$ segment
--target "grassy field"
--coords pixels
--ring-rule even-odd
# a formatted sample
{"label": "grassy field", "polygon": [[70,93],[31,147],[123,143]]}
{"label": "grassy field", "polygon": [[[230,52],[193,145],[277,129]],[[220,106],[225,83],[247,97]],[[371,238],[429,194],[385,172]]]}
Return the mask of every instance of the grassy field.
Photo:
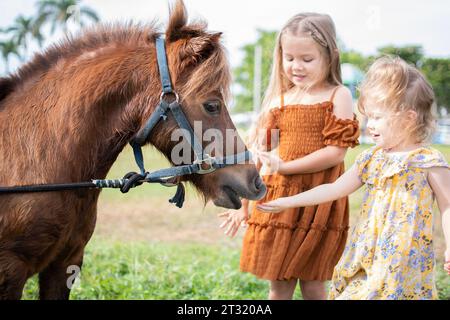
{"label": "grassy field", "polygon": [[[233,239],[228,239],[218,227],[221,221],[216,215],[224,210],[210,204],[204,205],[193,189],[188,186],[186,202],[183,209],[179,209],[168,202],[176,190],[156,185],[147,185],[135,189],[124,195],[116,190],[104,190],[99,201],[97,226],[93,237],[86,248],[85,260],[81,277],[76,283],[71,294],[71,299],[266,299],[268,290],[268,282],[259,280],[253,276],[239,272],[239,259],[243,230]],[[442,271],[442,255],[444,246],[439,214],[436,214],[435,242],[438,264],[436,272],[438,290],[441,299],[450,299],[450,277]],[[122,177],[127,172],[136,169],[131,150],[127,148],[121,155],[109,174],[110,178]],[[147,169],[155,169],[167,167],[167,162],[149,147],[144,150]],[[362,193],[362,189],[350,197],[352,223],[360,206]],[[35,299],[37,295],[37,282],[35,276],[27,284],[24,294],[24,299]],[[363,145],[349,151],[346,158],[347,167],[352,164],[357,154],[369,146]],[[450,159],[450,146],[435,146],[449,159]],[[296,291],[295,298],[301,299],[300,293]]]}

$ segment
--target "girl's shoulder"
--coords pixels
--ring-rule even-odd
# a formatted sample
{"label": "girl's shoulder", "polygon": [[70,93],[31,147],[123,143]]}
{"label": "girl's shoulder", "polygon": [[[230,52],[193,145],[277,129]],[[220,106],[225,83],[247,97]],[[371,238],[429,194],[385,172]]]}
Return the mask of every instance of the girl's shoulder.
{"label": "girl's shoulder", "polygon": [[270,102],[264,108],[266,112],[270,112],[273,111],[277,109],[281,109],[282,105],[281,104],[283,100],[283,98],[279,96],[277,96],[270,100]]}
{"label": "girl's shoulder", "polygon": [[355,162],[358,166],[365,164],[371,160],[375,157],[373,156],[379,156],[374,158],[376,158],[379,158],[380,151],[383,150],[379,147],[376,146],[376,145],[368,148],[363,151],[356,157]]}
{"label": "girl's shoulder", "polygon": [[423,146],[407,152],[389,154],[381,148],[377,146],[372,146],[359,154],[355,161],[358,164],[364,164],[370,161],[379,162],[400,163],[406,167],[414,167],[427,168],[435,166],[440,166],[449,167],[448,163],[444,155],[438,150],[430,146]]}
{"label": "girl's shoulder", "polygon": [[411,169],[418,168],[429,169],[427,168],[439,167],[450,168],[449,164],[442,153],[436,149],[429,146],[424,146],[407,152],[395,153],[388,153],[380,147],[372,146],[357,156],[355,163],[359,175],[363,182],[376,183],[373,181],[382,181],[397,174],[408,172]]}
{"label": "girl's shoulder", "polygon": [[350,89],[342,85],[335,88],[330,99],[333,105],[333,112],[337,118],[344,119],[354,119],[353,104],[353,97]]}
{"label": "girl's shoulder", "polygon": [[443,154],[438,150],[430,146],[426,146],[416,149],[409,153],[407,158],[408,166],[413,167],[422,168],[443,167],[450,168],[447,160]]}
{"label": "girl's shoulder", "polygon": [[372,184],[376,177],[381,166],[380,161],[381,157],[380,157],[382,149],[376,146],[372,146],[362,152],[356,157],[354,166],[356,167],[357,173],[363,183],[367,183]]}

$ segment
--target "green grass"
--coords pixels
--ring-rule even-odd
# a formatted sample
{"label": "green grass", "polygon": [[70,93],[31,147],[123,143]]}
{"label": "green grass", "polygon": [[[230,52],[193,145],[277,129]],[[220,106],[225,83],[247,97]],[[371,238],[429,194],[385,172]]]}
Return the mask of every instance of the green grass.
{"label": "green grass", "polygon": [[[96,233],[86,248],[84,264],[80,282],[72,290],[71,299],[266,299],[268,292],[268,282],[239,271],[239,261],[241,238],[230,240],[223,236],[220,241],[210,239],[191,241],[190,236],[169,242],[163,242],[153,238],[147,241],[121,241],[122,233],[114,223],[103,218],[98,224]],[[164,207],[155,207],[147,206],[148,200],[163,203],[161,197],[169,199],[175,190],[157,185],[148,185],[131,190],[129,194],[123,195],[117,190],[103,190],[99,204],[99,215],[106,215],[101,210],[104,203],[122,207],[119,211],[136,204],[137,200],[146,200],[143,214],[149,220],[136,220],[138,224],[143,224],[143,230],[151,233],[157,230],[178,235],[190,228],[196,233],[211,235],[217,232],[219,222],[213,218],[218,209],[210,207],[204,209],[201,200],[188,197],[189,205],[182,210],[170,212]],[[137,169],[131,151],[128,147],[120,156],[108,176],[112,178],[122,177],[126,172]],[[450,300],[450,278],[442,269],[441,257],[437,256],[439,262],[436,271],[437,287],[441,299]],[[148,169],[153,170],[169,166],[167,161],[150,148],[145,148],[144,153]],[[24,293],[24,299],[37,299],[37,279],[35,275],[27,284]],[[362,189],[350,196],[351,218],[359,212]],[[362,145],[348,151],[346,159],[347,168],[353,163],[356,156],[369,146]],[[450,146],[435,146],[449,159],[450,159]],[[137,234],[136,224],[134,228],[126,227],[126,233]],[[135,212],[127,212],[126,220],[134,219]],[[98,233],[109,222],[110,227]],[[301,294],[297,291],[295,297],[301,299]],[[188,195],[193,191],[188,189]]]}
{"label": "green grass", "polygon": [[[87,247],[83,269],[80,279],[76,281],[71,294],[71,299],[183,299],[213,300],[218,299],[266,299],[268,292],[268,282],[256,279],[253,275],[239,272],[239,250],[232,248],[214,245],[188,244],[140,243],[140,242],[124,244],[108,241],[94,240]],[[442,271],[442,265],[438,265],[437,282],[440,299],[450,300],[450,277]],[[33,277],[27,284],[23,299],[37,299],[37,277]],[[301,298],[298,289],[294,298]]]}
{"label": "green grass", "polygon": [[[201,299],[205,300],[214,299],[265,299],[268,291],[267,283],[248,274],[244,274],[239,271],[239,250],[213,245],[189,244],[140,243],[140,242],[124,244],[109,241],[97,240],[91,242],[87,247],[83,269],[80,281],[76,282],[71,294],[71,299]],[[30,279],[25,291],[24,299],[37,299],[37,277]]]}

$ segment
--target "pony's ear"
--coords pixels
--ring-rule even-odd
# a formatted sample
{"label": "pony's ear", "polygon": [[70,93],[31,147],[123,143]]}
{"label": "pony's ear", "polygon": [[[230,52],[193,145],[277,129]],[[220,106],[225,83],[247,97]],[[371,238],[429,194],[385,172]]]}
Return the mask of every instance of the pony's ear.
{"label": "pony's ear", "polygon": [[186,26],[188,18],[187,15],[187,11],[183,1],[177,0],[174,7],[169,9],[169,22],[166,31],[166,40],[170,42],[176,41],[179,36],[179,31],[183,29]]}
{"label": "pony's ear", "polygon": [[179,54],[180,59],[183,67],[194,66],[198,64],[206,59],[217,49],[219,45],[219,40],[222,33],[215,33],[213,34],[206,34],[188,39],[186,39],[180,49]]}
{"label": "pony's ear", "polygon": [[[188,16],[186,8],[182,0],[177,0],[174,7],[170,9],[169,20],[167,28],[165,34],[166,41],[169,43],[177,42],[175,41],[182,39],[187,39],[206,35],[207,23],[200,20],[193,23],[188,24]],[[219,38],[221,34],[215,35],[209,35],[213,38]]]}
{"label": "pony's ear", "polygon": [[167,43],[174,43],[177,49],[180,67],[182,69],[187,67],[196,65],[211,55],[218,46],[220,37],[222,33],[214,33],[212,34],[205,31],[207,26],[205,22],[199,22],[188,24],[188,17],[185,5],[182,0],[177,0],[173,8],[171,7],[169,21],[166,31],[165,36]]}

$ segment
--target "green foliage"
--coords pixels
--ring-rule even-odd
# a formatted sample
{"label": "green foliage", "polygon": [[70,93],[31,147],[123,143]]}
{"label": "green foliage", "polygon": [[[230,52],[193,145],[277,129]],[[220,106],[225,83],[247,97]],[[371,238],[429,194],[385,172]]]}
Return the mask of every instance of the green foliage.
{"label": "green foliage", "polygon": [[257,45],[261,46],[262,52],[261,78],[262,82],[261,87],[261,100],[268,85],[272,66],[273,54],[276,38],[276,31],[267,31],[259,29],[256,43],[249,44],[245,45],[242,49],[245,55],[241,65],[234,70],[234,77],[235,83],[239,85],[240,91],[235,96],[236,103],[233,112],[240,112],[251,111],[253,108],[254,68],[255,60],[255,49]]}
{"label": "green foliage", "polygon": [[60,27],[65,32],[67,32],[67,21],[73,16],[82,27],[86,19],[96,22],[100,20],[96,12],[85,6],[78,6],[79,0],[41,0],[37,3],[38,7],[38,12],[31,17],[27,17],[20,15],[16,18],[11,26],[0,29],[0,33],[7,35],[9,39],[0,43],[2,52],[2,56],[6,66],[6,70],[8,73],[8,64],[10,55],[15,55],[24,61],[27,56],[30,43],[36,41],[41,47],[45,39],[42,29],[49,23],[51,24],[51,35]]}
{"label": "green foliage", "polygon": [[360,53],[353,50],[348,50],[350,51],[341,51],[340,54],[340,60],[341,64],[345,63],[349,63],[356,66],[363,71],[366,72],[369,66],[373,59],[373,58],[364,56]]}
{"label": "green foliage", "polygon": [[438,106],[444,106],[450,113],[450,59],[440,58],[426,58],[422,66],[422,70],[433,87],[436,97]]}
{"label": "green foliage", "polygon": [[5,61],[6,70],[7,74],[9,71],[8,64],[11,56],[15,56],[19,57],[19,48],[17,44],[14,40],[10,39],[11,40],[1,41],[0,44],[0,52],[4,61]]}
{"label": "green foliage", "polygon": [[420,67],[422,65],[424,57],[423,51],[423,47],[420,45],[412,45],[400,47],[392,46],[394,45],[388,45],[390,46],[385,46],[378,49],[379,56],[386,54],[391,55],[396,55],[400,57],[407,62],[416,66],[416,67]]}
{"label": "green foliage", "polygon": [[[240,252],[234,248],[193,244],[132,243],[122,244],[95,239],[87,246],[84,263],[80,278],[75,284],[71,294],[71,299],[195,299],[203,300],[216,299],[266,299],[268,291],[268,285],[266,281],[258,280],[253,276],[239,272],[239,258]],[[34,299],[38,298],[37,287],[37,277],[33,277],[27,284],[24,293],[23,299]]]}
{"label": "green foliage", "polygon": [[446,58],[426,58],[423,53],[423,48],[419,45],[412,45],[401,47],[389,46],[383,47],[378,50],[379,56],[386,54],[397,55],[407,62],[414,65],[422,71],[430,82],[435,93],[438,105],[446,108],[450,112],[450,59]]}
{"label": "green foliage", "polygon": [[41,45],[44,39],[38,22],[36,18],[30,17],[26,17],[22,15],[18,15],[13,24],[7,28],[1,31],[5,34],[9,35],[11,40],[16,44],[17,48],[17,52],[20,59],[23,60],[27,57],[29,45],[33,40],[37,41]]}
{"label": "green foliage", "polygon": [[83,20],[86,18],[95,22],[100,21],[98,16],[92,9],[85,7],[79,7],[79,0],[40,0],[38,3],[38,20],[43,24],[47,22],[51,22],[51,35],[55,32],[58,26],[62,28],[66,33],[67,29],[67,22],[71,16],[79,14],[79,16],[75,16],[75,19],[79,19],[80,26],[83,26]]}
{"label": "green foliage", "polygon": [[[338,39],[340,49],[340,57],[341,63],[349,63],[356,66],[366,73],[370,65],[375,59],[383,55],[396,55],[413,65],[422,70],[427,77],[434,89],[437,99],[438,105],[443,106],[450,111],[450,59],[446,58],[428,58],[424,56],[423,47],[420,45],[410,45],[399,47],[390,45],[379,48],[375,56],[366,56],[354,50],[347,50],[342,42]],[[263,54],[262,71],[262,96],[267,87],[271,70],[273,48],[275,44],[276,32],[270,31],[258,30],[257,42],[245,45],[242,49],[244,52],[244,58],[241,65],[234,70],[235,81],[239,86],[239,90],[236,96],[236,105],[233,112],[240,112],[251,111],[253,107],[254,54],[256,45],[261,45]]]}
{"label": "green foliage", "polygon": [[436,267],[437,272],[436,273],[436,286],[438,291],[439,299],[444,300],[450,300],[450,276],[445,272],[443,267],[443,263],[438,263]]}

